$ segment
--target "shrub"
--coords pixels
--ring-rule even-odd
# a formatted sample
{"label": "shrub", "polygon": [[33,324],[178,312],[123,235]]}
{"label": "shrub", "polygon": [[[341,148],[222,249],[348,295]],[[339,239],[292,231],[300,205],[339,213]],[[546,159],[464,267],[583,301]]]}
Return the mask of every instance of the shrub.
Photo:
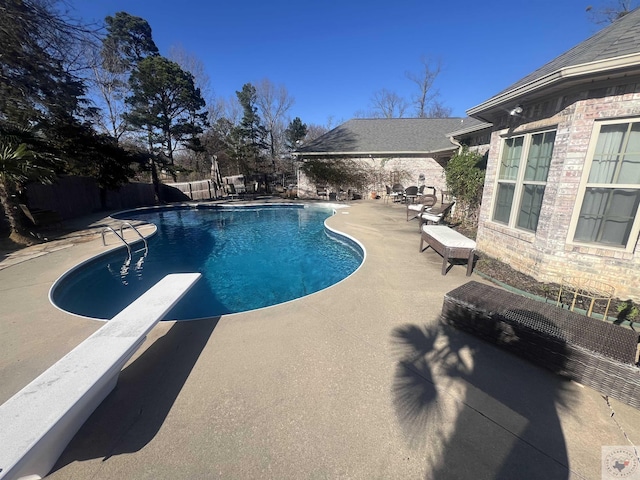
{"label": "shrub", "polygon": [[471,151],[466,147],[462,147],[464,148],[450,159],[445,169],[445,173],[447,188],[450,194],[456,198],[456,209],[455,218],[465,223],[470,223],[477,227],[479,209],[481,204],[486,168],[486,155]]}

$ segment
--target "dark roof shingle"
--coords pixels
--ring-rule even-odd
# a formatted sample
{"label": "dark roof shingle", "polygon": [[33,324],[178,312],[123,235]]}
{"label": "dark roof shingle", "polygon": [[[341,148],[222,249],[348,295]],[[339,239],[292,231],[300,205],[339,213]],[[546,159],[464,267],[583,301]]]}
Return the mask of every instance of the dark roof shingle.
{"label": "dark roof shingle", "polygon": [[640,8],[637,8],[586,40],[529,74],[494,96],[496,97],[513,90],[565,68],[623,56],[640,52]]}
{"label": "dark roof shingle", "polygon": [[383,119],[352,119],[330,131],[298,150],[302,154],[335,154],[412,153],[410,152],[424,153],[435,152],[455,147],[446,134],[461,128],[471,122],[476,122],[475,118],[455,118],[421,118],[409,119],[405,118]]}

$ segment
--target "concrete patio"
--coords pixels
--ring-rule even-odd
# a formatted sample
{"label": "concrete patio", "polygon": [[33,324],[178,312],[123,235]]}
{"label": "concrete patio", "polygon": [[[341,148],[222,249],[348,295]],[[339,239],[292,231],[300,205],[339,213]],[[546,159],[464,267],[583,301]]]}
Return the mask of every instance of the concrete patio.
{"label": "concrete patio", "polygon": [[[418,253],[420,238],[415,220],[407,223],[404,206],[363,199],[329,219],[329,225],[358,239],[367,249],[367,261],[354,275],[333,287],[293,302],[260,310],[201,321],[160,323],[152,332],[143,346],[122,373],[117,387],[82,427],[47,479],[176,479],[180,478],[367,479],[601,479],[601,446],[636,446],[640,440],[640,411],[613,400],[606,401],[598,392],[563,379],[466,334],[438,325],[444,294],[471,279],[485,281],[475,274],[467,278],[465,265],[455,265],[445,277],[440,274],[442,258],[431,250]],[[65,270],[105,249],[99,235],[102,219],[77,223],[78,233],[0,259],[0,339],[0,404],[99,328],[101,323],[69,315],[52,306],[47,297],[50,286]]]}

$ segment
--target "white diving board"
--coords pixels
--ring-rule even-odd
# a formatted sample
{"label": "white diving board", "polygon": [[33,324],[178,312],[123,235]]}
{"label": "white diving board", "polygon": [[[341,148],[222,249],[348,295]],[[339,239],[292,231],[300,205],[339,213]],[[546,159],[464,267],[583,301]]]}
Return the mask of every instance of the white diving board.
{"label": "white diving board", "polygon": [[150,331],[199,279],[200,273],[169,274],[93,334],[20,391],[0,406],[0,479],[6,480],[43,478],[48,473],[73,437],[91,414],[116,385],[120,371],[142,344]]}

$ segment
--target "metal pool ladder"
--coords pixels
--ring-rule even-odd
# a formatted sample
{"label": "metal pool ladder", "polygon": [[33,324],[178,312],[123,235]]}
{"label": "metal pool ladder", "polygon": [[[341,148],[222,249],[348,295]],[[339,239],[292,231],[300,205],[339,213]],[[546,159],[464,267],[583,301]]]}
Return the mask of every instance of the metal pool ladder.
{"label": "metal pool ladder", "polygon": [[128,253],[128,262],[131,262],[132,254],[131,245],[125,240],[124,235],[124,230],[126,226],[134,230],[144,243],[144,249],[137,250],[137,252],[144,250],[144,255],[146,256],[148,252],[148,244],[146,240],[134,226],[128,222],[123,222],[120,226],[120,233],[119,233],[111,227],[109,226],[104,227],[102,231],[102,237],[103,245],[106,246],[105,233],[109,231],[116,235],[125,245],[127,249]]}

